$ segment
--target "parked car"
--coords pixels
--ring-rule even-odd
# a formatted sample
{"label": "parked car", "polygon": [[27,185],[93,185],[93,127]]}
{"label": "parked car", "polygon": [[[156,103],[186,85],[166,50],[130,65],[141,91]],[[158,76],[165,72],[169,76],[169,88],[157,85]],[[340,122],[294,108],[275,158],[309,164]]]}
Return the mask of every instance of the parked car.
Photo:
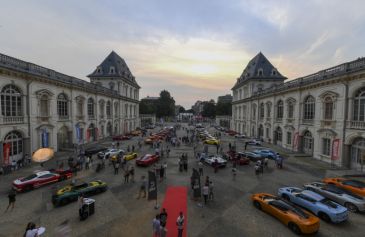
{"label": "parked car", "polygon": [[157,155],[147,154],[143,156],[136,159],[136,165],[141,166],[148,166],[158,161],[159,160],[159,156]]}
{"label": "parked car", "polygon": [[269,149],[257,149],[252,152],[259,154],[262,157],[271,159],[275,160],[277,158],[277,154],[276,152]]}
{"label": "parked car", "polygon": [[323,179],[323,181],[324,183],[333,184],[337,186],[341,187],[354,193],[363,197],[365,197],[365,183],[361,181],[348,179],[342,178],[327,178]]}
{"label": "parked car", "polygon": [[70,184],[56,191],[56,192],[52,197],[52,202],[54,206],[58,206],[65,205],[71,202],[76,201],[77,201],[79,196],[82,195],[85,197],[87,197],[104,192],[105,192],[108,188],[106,183],[99,180],[98,180],[87,183],[82,183],[75,185]]}
{"label": "parked car", "polygon": [[283,188],[279,188],[278,195],[285,199],[306,209],[310,211],[316,215],[320,218],[327,222],[339,223],[348,220],[348,209],[326,198],[319,194],[309,190],[303,190],[299,188],[293,187],[285,187]]}
{"label": "parked car", "polygon": [[131,152],[131,153],[124,155],[123,159],[124,157],[124,160],[128,161],[136,158],[137,158],[138,154],[134,152]]}
{"label": "parked car", "polygon": [[213,145],[219,145],[219,140],[218,140],[214,138],[209,138],[205,140],[204,143],[204,144]]}
{"label": "parked car", "polygon": [[217,155],[208,155],[202,154],[201,158],[199,159],[203,162],[209,165],[213,165],[215,163],[213,162],[218,162],[218,166],[221,167],[225,167],[227,165],[227,161],[221,157]]}
{"label": "parked car", "polygon": [[29,191],[36,188],[53,183],[62,181],[68,179],[72,177],[72,172],[69,170],[53,170],[51,171],[41,171],[35,172],[35,173],[28,176],[19,178],[13,181],[13,189],[17,191],[18,192],[22,192]]}
{"label": "parked car", "polygon": [[247,137],[243,134],[237,134],[236,133],[235,138],[245,138]]}
{"label": "parked car", "polygon": [[238,152],[236,156],[236,157],[235,161],[240,165],[249,165],[250,161],[250,160],[246,155],[244,152]]}
{"label": "parked car", "polygon": [[305,184],[304,187],[305,189],[313,191],[325,197],[346,207],[348,210],[352,212],[365,211],[365,201],[362,197],[351,192],[345,189],[339,187],[332,184],[327,184],[319,182],[312,182],[314,183]]}
{"label": "parked car", "polygon": [[228,134],[226,135],[233,136],[234,136],[238,134],[238,132],[232,130],[228,130],[226,133]]}
{"label": "parked car", "polygon": [[104,151],[99,152],[97,156],[101,159],[105,157],[105,156],[109,156],[110,157],[120,155],[118,154],[124,152],[123,150],[119,149],[110,148]]}
{"label": "parked car", "polygon": [[242,152],[242,154],[243,154],[252,161],[255,162],[259,160],[262,160],[263,158],[261,155],[253,152]]}
{"label": "parked car", "polygon": [[97,144],[95,145],[93,145],[93,146],[86,149],[85,150],[85,156],[90,156],[106,150],[109,149],[103,146],[101,146]]}
{"label": "parked car", "polygon": [[129,140],[133,137],[125,135],[116,135],[118,136],[113,136],[112,139],[114,141],[118,141]]}
{"label": "parked car", "polygon": [[249,145],[261,146],[261,144],[262,144],[260,140],[254,139],[251,140],[246,143]]}
{"label": "parked car", "polygon": [[320,221],[317,217],[310,213],[297,207],[294,205],[273,195],[265,193],[252,194],[251,199],[253,204],[256,208],[265,212],[271,215],[276,218],[291,229],[294,233],[299,234],[312,234],[318,232],[320,225]]}

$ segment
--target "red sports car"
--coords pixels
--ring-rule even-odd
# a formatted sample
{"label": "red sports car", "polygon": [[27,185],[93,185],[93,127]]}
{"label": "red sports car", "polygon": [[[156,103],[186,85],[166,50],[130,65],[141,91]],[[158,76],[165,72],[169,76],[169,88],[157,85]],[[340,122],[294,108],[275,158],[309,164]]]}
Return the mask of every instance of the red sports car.
{"label": "red sports car", "polygon": [[129,140],[131,139],[131,136],[123,135],[116,135],[118,136],[114,136],[112,137],[113,141],[116,141]]}
{"label": "red sports car", "polygon": [[159,157],[158,155],[147,154],[143,156],[136,159],[136,165],[141,166],[148,166],[158,161]]}
{"label": "red sports car", "polygon": [[36,188],[49,184],[61,181],[68,179],[72,177],[72,173],[70,170],[62,171],[56,170],[52,170],[54,171],[39,171],[26,177],[22,177],[17,179],[13,181],[13,189],[17,191],[18,192],[29,191],[35,188]]}

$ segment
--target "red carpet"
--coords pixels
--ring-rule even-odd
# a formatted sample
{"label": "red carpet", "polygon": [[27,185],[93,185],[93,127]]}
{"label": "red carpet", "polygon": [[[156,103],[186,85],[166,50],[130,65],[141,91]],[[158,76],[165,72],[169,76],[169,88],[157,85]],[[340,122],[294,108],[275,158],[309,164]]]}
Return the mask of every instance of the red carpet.
{"label": "red carpet", "polygon": [[166,227],[167,231],[167,236],[170,237],[177,237],[177,228],[176,221],[179,215],[180,211],[182,211],[184,216],[184,224],[183,237],[187,237],[187,227],[186,229],[187,223],[187,188],[184,186],[178,186],[174,187],[169,187],[167,188],[165,198],[162,205],[161,212],[163,207],[164,208],[165,208],[167,212],[168,216]]}

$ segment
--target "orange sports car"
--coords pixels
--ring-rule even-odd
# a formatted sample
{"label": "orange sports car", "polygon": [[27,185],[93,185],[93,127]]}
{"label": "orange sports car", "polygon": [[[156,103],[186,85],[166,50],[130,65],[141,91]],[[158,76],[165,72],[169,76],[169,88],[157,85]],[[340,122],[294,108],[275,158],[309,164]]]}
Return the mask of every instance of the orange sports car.
{"label": "orange sports car", "polygon": [[333,184],[337,186],[348,190],[358,195],[365,197],[365,182],[343,178],[326,178],[322,180],[324,183]]}
{"label": "orange sports car", "polygon": [[258,209],[264,211],[278,219],[292,230],[295,234],[310,234],[315,233],[319,230],[320,222],[319,218],[308,212],[280,198],[270,194],[264,193],[259,193],[251,195],[251,200],[253,201],[253,205]]}

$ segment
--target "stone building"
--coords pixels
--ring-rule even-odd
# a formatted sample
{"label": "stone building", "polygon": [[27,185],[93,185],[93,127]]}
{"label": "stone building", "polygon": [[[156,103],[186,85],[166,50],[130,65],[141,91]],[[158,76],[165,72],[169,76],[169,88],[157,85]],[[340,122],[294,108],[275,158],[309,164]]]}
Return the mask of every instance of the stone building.
{"label": "stone building", "polygon": [[267,142],[272,143],[287,149],[306,153],[315,158],[341,166],[362,170],[365,162],[365,57],[326,69],[313,74],[284,82],[285,78],[267,59],[263,54],[259,52],[248,64],[232,89],[233,93],[232,112],[232,121],[233,129],[249,136],[261,138]]}
{"label": "stone building", "polygon": [[[56,151],[73,147],[78,144],[90,143],[112,135],[125,133],[139,126],[139,115],[138,111],[139,101],[139,86],[124,60],[114,52],[111,52],[103,62],[89,76],[90,82],[60,73],[50,69],[1,54],[0,55],[0,152],[1,156],[0,163],[7,163],[12,160],[19,160],[26,154],[30,154],[41,147],[51,147]],[[3,155],[9,152],[9,156]]]}

